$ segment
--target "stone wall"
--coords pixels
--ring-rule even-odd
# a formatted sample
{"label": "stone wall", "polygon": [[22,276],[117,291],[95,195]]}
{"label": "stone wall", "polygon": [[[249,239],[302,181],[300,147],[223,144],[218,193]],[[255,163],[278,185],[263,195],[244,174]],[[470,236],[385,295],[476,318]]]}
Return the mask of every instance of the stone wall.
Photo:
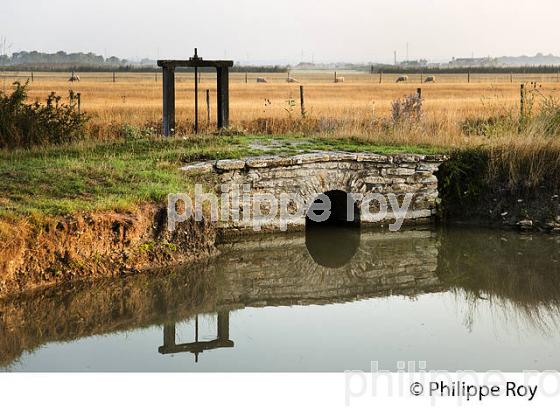
{"label": "stone wall", "polygon": [[[215,186],[216,192],[222,192],[246,186],[251,194],[263,193],[272,194],[277,198],[283,193],[296,194],[309,204],[320,194],[335,190],[364,195],[376,193],[385,195],[394,193],[401,204],[405,194],[413,194],[412,202],[405,217],[405,222],[424,223],[429,222],[435,214],[438,197],[438,182],[435,173],[446,157],[439,155],[417,155],[407,154],[383,155],[368,153],[319,152],[310,154],[302,154],[290,157],[259,157],[242,160],[224,160],[204,162],[187,165],[181,169],[190,175],[199,174],[217,176]],[[229,205],[228,210],[230,215],[227,222],[222,221],[221,228],[246,229],[253,227],[248,219],[244,220],[244,209],[249,207],[242,203],[237,207]],[[383,225],[395,219],[390,207],[389,212],[383,220],[379,221],[361,211],[361,222]],[[305,216],[290,221],[289,227],[297,229],[305,226]],[[262,227],[271,230],[278,230],[279,222],[277,219]],[[371,201],[371,212],[377,212],[374,208],[379,203]],[[239,215],[239,221],[232,220],[234,215]],[[356,200],[357,205],[361,209],[362,201]]]}

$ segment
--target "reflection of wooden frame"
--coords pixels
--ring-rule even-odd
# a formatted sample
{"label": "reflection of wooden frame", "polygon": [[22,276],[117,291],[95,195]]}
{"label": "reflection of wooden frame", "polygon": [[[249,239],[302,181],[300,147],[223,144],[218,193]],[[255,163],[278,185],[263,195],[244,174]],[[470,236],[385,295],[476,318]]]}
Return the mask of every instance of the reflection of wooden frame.
{"label": "reflection of wooden frame", "polygon": [[223,348],[234,348],[234,342],[229,339],[229,312],[219,312],[217,315],[217,338],[210,341],[198,341],[198,315],[195,319],[195,342],[191,343],[176,344],[176,324],[164,325],[164,345],[158,348],[158,352],[165,355],[178,353],[189,352],[195,354],[195,361],[198,362],[198,355],[207,350],[213,350]]}
{"label": "reflection of wooden frame", "polygon": [[[196,69],[200,67],[212,67],[216,68],[217,74],[217,120],[218,128],[227,128],[229,125],[229,67],[233,67],[233,61],[227,60],[204,60],[195,53],[195,57],[188,60],[158,60],[157,65],[163,68],[163,135],[166,136],[173,134],[175,127],[175,69],[178,67],[192,67]],[[195,74],[195,88],[198,83],[198,79]]]}

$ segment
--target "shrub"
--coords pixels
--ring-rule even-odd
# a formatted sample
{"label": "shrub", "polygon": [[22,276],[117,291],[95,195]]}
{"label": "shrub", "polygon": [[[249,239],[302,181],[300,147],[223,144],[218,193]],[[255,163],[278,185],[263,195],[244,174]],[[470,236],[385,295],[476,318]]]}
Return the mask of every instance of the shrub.
{"label": "shrub", "polygon": [[61,97],[52,92],[48,97],[45,105],[41,105],[38,101],[31,104],[26,103],[27,95],[27,85],[16,82],[14,91],[9,95],[0,92],[0,148],[7,148],[28,147],[45,144],[60,144],[78,140],[84,136],[84,128],[88,116],[78,114],[73,106],[61,103]]}
{"label": "shrub", "polygon": [[406,96],[402,99],[397,99],[393,101],[391,106],[392,120],[395,125],[404,123],[419,122],[422,118],[423,111],[422,110],[423,99],[417,94]]}

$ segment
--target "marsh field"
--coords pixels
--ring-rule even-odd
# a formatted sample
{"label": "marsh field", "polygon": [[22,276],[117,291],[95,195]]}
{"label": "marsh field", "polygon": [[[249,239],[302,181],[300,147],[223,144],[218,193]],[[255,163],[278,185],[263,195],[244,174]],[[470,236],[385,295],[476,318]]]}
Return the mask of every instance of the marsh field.
{"label": "marsh field", "polygon": [[[456,146],[480,141],[479,136],[489,133],[476,125],[488,122],[493,126],[496,119],[506,120],[518,116],[520,111],[520,84],[524,83],[530,94],[531,109],[551,98],[560,97],[560,77],[556,74],[469,74],[436,74],[436,83],[423,83],[427,76],[420,74],[410,75],[407,83],[396,83],[396,74],[374,74],[344,71],[339,71],[337,75],[344,78],[344,83],[334,83],[334,71],[292,71],[289,75],[299,83],[287,83],[288,73],[247,73],[234,73],[230,74],[230,114],[232,127],[250,133],[275,134],[296,133],[364,137],[371,141]],[[135,73],[117,72],[113,83],[113,73],[79,73],[81,82],[68,82],[69,73],[33,73],[33,82],[29,72],[3,72],[0,84],[7,93],[14,81],[29,82],[29,99],[43,102],[48,94],[54,91],[67,101],[70,90],[81,94],[81,109],[91,116],[91,123],[101,138],[110,137],[115,127],[123,124],[160,129],[162,82],[161,73]],[[381,123],[391,119],[393,101],[415,94],[418,87],[422,87],[422,127],[388,134]],[[191,133],[194,114],[194,73],[178,72],[176,76],[177,129],[181,133]],[[215,73],[200,73],[199,96],[199,118],[202,131],[212,130],[215,125]],[[300,103],[300,85],[304,85],[306,121],[302,121]],[[208,120],[206,90],[210,91],[210,124]],[[264,77],[269,83],[256,83],[257,77]],[[476,129],[468,129],[473,122]],[[465,138],[465,128],[470,138]]]}

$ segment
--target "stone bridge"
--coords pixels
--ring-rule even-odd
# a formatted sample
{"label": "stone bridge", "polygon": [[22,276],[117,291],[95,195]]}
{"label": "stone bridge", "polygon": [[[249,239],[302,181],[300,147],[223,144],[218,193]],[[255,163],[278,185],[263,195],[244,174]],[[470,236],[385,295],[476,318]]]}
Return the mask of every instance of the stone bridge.
{"label": "stone bridge", "polygon": [[[405,154],[383,155],[369,153],[318,152],[287,157],[273,156],[201,162],[184,166],[181,170],[191,175],[199,175],[216,188],[217,193],[237,191],[238,202],[231,200],[222,208],[227,215],[220,222],[222,228],[245,230],[255,226],[248,214],[255,210],[242,196],[271,195],[280,203],[282,194],[296,195],[304,201],[303,212],[297,213],[293,204],[289,204],[291,218],[287,221],[288,229],[302,229],[309,221],[309,212],[317,198],[323,194],[330,199],[332,214],[339,219],[341,214],[348,215],[348,207],[353,202],[354,210],[351,214],[355,223],[384,225],[396,219],[395,207],[391,204],[391,196],[398,201],[397,205],[403,206],[407,196],[410,202],[404,213],[398,214],[405,223],[428,223],[435,216],[438,197],[438,183],[436,172],[446,158],[442,155],[423,155]],[[278,230],[281,225],[281,206],[280,211],[262,223],[262,228],[269,230]],[[379,195],[388,197],[386,212],[381,213],[383,206],[378,199]],[[378,195],[372,200],[365,200],[374,194]],[[350,203],[346,194],[352,194]],[[267,209],[258,211],[266,214]]]}

